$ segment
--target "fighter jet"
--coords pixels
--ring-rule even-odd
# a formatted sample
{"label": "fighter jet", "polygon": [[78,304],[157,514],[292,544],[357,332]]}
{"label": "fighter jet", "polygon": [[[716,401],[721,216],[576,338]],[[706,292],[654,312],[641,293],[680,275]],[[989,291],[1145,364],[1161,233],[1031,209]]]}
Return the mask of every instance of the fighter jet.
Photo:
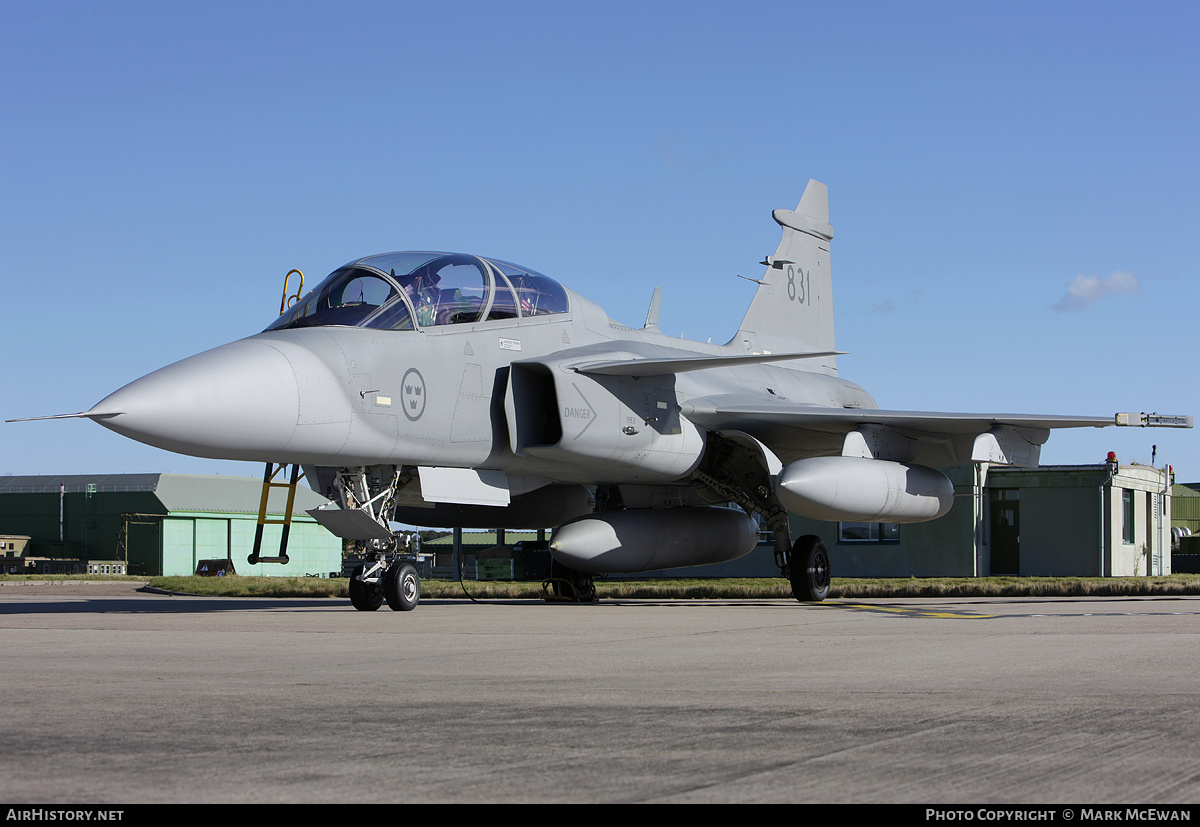
{"label": "fighter jet", "polygon": [[396,252],[355,259],[284,309],[263,332],[179,361],[134,381],[78,415],[130,438],[171,451],[211,458],[265,462],[264,489],[286,465],[338,506],[309,512],[336,535],[365,543],[372,557],[351,576],[351,603],[359,610],[414,608],[420,596],[420,580],[395,540],[398,525],[553,529],[549,550],[581,600],[595,596],[591,576],[718,563],[742,557],[755,547],[761,525],[773,535],[776,562],[798,601],[821,601],[829,593],[830,552],[818,536],[790,537],[788,512],[822,520],[906,523],[937,519],[953,505],[953,485],[939,467],[984,461],[1034,466],[1051,429],[1135,424],[1192,427],[1192,418],[1150,415],[1070,416],[912,412],[880,409],[868,392],[837,375],[827,186],[810,180],[796,210],[773,211],[783,237],[765,268],[736,335],[723,346],[683,340],[659,332],[657,289],[641,330],[617,324],[597,305],[532,268],[461,252]]}

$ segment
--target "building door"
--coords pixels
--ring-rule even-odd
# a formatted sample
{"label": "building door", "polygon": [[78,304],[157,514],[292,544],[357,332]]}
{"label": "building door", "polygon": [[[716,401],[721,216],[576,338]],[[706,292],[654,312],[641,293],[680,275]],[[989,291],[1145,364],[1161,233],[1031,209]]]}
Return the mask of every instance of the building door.
{"label": "building door", "polygon": [[122,515],[123,548],[118,547],[118,558],[128,563],[127,573],[156,576],[162,574],[161,561],[161,518],[149,515]]}
{"label": "building door", "polygon": [[989,495],[990,515],[991,558],[990,575],[1016,575],[1020,573],[1019,536],[1019,489],[990,489]]}
{"label": "building door", "polygon": [[1158,498],[1153,492],[1146,492],[1145,496],[1146,506],[1146,535],[1145,546],[1147,550],[1147,566],[1146,575],[1154,576],[1163,574],[1159,553],[1159,549],[1155,541],[1160,521],[1158,513]]}

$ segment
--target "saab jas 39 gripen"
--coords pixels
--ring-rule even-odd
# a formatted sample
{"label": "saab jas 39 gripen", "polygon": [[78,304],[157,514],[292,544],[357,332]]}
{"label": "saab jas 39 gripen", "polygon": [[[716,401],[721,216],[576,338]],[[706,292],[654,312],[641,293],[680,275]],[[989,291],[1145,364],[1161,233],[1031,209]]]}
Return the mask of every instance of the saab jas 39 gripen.
{"label": "saab jas 39 gripen", "polygon": [[[335,535],[363,542],[371,555],[351,576],[351,603],[360,610],[414,608],[421,592],[416,572],[396,540],[395,525],[553,529],[549,550],[583,600],[593,597],[592,575],[711,564],[739,558],[754,548],[761,525],[773,534],[776,561],[799,601],[822,601],[830,586],[830,555],[818,536],[790,537],[788,511],[820,520],[906,523],[937,519],[952,507],[954,486],[938,468],[979,461],[1035,466],[1050,429],[1116,425],[1191,425],[1191,418],[1133,414],[1102,417],[881,411],[866,390],[838,376],[834,338],[827,187],[811,180],[796,210],[774,211],[783,239],[770,257],[735,337],[722,346],[671,338],[658,331],[658,290],[642,330],[616,324],[601,308],[541,273],[509,262],[460,253],[396,252],[360,258],[336,270],[256,335],[195,355],[136,380],[79,415],[140,442],[193,456],[266,462],[263,493],[289,464],[293,489],[299,474],[337,506],[309,512]],[[258,542],[250,562],[286,561],[286,555],[260,558]]]}

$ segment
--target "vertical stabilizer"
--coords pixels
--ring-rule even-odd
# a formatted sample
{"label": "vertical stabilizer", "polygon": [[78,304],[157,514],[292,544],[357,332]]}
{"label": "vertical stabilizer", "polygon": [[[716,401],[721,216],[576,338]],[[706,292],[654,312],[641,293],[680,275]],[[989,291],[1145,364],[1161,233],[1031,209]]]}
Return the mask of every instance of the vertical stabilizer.
{"label": "vertical stabilizer", "polygon": [[[834,229],[829,225],[828,188],[822,183],[810,180],[796,210],[775,210],[772,215],[782,230],[782,238],[776,252],[764,261],[766,269],[737,335],[732,344],[744,352],[835,351],[830,262],[830,245]],[[835,356],[809,362],[804,367],[826,373],[837,373]]]}

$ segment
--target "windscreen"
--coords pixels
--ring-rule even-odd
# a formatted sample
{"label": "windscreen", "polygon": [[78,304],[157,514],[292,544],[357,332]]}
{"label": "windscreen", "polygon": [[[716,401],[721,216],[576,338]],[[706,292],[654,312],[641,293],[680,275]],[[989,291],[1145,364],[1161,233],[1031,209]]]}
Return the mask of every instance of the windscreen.
{"label": "windscreen", "polygon": [[556,281],[529,269],[506,262],[457,253],[397,252],[365,257],[338,269],[276,319],[266,330],[319,326],[355,326],[395,330],[511,319],[568,312],[567,292]]}
{"label": "windscreen", "polygon": [[336,271],[280,316],[267,330],[317,326],[356,326],[398,294],[397,286],[371,270],[348,265]]}

